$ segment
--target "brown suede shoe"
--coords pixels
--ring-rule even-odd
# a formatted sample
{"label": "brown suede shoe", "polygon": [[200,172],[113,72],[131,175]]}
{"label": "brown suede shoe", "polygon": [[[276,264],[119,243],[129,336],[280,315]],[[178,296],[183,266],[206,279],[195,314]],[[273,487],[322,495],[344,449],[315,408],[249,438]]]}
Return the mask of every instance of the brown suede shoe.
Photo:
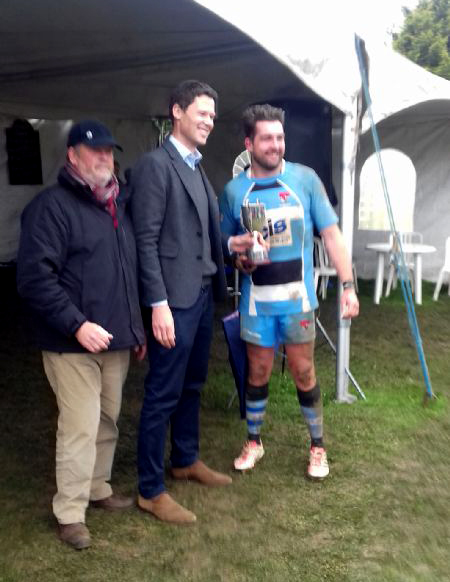
{"label": "brown suede shoe", "polygon": [[178,504],[168,493],[164,492],[150,499],[146,499],[139,495],[137,504],[140,509],[152,514],[157,518],[165,522],[177,524],[191,524],[196,522],[196,515]]}
{"label": "brown suede shoe", "polygon": [[171,471],[173,478],[183,480],[193,480],[210,487],[221,486],[232,484],[232,479],[230,476],[214,471],[208,467],[201,461],[197,460],[195,463],[187,467],[181,468],[172,468]]}
{"label": "brown suede shoe", "polygon": [[84,523],[74,523],[70,524],[58,524],[58,530],[59,539],[77,550],[81,550],[90,547],[91,541],[89,531]]}
{"label": "brown suede shoe", "polygon": [[125,510],[131,508],[134,504],[134,499],[131,497],[127,497],[117,494],[113,494],[106,498],[98,500],[90,500],[90,506],[96,508],[100,508],[109,511],[118,511]]}

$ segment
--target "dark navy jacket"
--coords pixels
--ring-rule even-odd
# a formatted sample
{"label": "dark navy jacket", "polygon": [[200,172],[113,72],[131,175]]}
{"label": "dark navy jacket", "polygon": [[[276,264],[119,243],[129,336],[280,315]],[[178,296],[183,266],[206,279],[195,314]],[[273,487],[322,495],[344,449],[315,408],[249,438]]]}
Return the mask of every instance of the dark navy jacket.
{"label": "dark navy jacket", "polygon": [[139,305],[137,283],[137,262],[135,244],[131,223],[126,211],[127,190],[122,188],[117,201],[118,228],[114,229],[112,217],[95,199],[89,189],[76,182],[63,168],[58,177],[58,183],[44,190],[29,203],[22,214],[22,228],[18,260],[17,280],[19,293],[31,310],[38,343],[41,349],[59,352],[86,352],[73,335],[86,320],[99,324],[113,335],[109,350],[125,349],[145,342],[145,338]]}

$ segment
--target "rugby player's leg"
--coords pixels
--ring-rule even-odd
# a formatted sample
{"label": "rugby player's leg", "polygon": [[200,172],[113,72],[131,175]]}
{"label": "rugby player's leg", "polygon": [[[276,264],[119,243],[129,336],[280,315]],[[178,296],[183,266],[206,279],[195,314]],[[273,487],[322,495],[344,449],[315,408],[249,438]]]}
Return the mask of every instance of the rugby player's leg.
{"label": "rugby player's leg", "polygon": [[301,411],[307,425],[311,437],[310,458],[307,473],[312,479],[322,479],[328,475],[329,471],[326,453],[323,441],[323,411],[320,387],[316,378],[314,362],[314,340],[306,343],[296,344],[286,344],[286,353],[288,360],[288,365],[295,382]]}
{"label": "rugby player's leg", "polygon": [[273,365],[274,355],[274,348],[258,346],[247,342],[248,372],[246,391],[246,416],[248,435],[240,454],[234,461],[234,466],[236,470],[243,471],[252,469],[256,463],[261,459],[264,454],[264,450],[260,435],[264,419],[268,398],[268,385]]}

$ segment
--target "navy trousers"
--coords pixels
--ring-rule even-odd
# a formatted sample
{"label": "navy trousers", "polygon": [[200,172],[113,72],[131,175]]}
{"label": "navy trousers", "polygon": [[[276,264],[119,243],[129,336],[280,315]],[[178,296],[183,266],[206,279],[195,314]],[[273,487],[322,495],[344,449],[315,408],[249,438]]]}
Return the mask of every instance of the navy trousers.
{"label": "navy trousers", "polygon": [[151,336],[149,343],[149,371],[145,380],[145,392],[140,421],[138,444],[138,467],[139,493],[145,498],[149,499],[165,491],[164,478],[164,457],[166,437],[169,424],[171,432],[171,451],[170,458],[171,466],[180,468],[189,466],[197,460],[199,452],[199,421],[200,393],[207,376],[209,353],[212,335],[213,315],[214,308],[211,285],[202,289],[198,298],[194,305],[187,309],[172,309],[175,326],[176,346],[171,349],[165,348]]}

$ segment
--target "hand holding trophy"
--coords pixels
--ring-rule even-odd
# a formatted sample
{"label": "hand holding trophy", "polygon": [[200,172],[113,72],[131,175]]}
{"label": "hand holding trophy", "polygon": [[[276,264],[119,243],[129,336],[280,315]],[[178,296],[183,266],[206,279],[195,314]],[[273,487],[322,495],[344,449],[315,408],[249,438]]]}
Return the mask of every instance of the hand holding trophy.
{"label": "hand holding trophy", "polygon": [[269,263],[270,261],[268,253],[269,247],[263,237],[263,231],[266,226],[265,205],[257,200],[257,203],[248,203],[241,206],[241,210],[242,222],[246,230],[252,234],[253,238],[253,244],[251,248],[247,250],[248,259],[255,265],[261,265]]}

